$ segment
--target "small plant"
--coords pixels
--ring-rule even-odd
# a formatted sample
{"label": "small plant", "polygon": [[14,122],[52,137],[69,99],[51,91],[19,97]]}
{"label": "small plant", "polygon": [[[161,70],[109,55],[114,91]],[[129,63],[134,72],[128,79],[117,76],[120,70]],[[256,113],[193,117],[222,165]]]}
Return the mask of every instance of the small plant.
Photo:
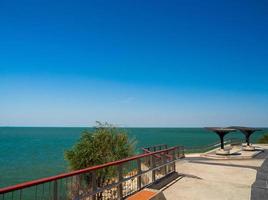
{"label": "small plant", "polygon": [[268,133],[264,135],[258,140],[258,143],[263,144],[264,144],[268,143]]}

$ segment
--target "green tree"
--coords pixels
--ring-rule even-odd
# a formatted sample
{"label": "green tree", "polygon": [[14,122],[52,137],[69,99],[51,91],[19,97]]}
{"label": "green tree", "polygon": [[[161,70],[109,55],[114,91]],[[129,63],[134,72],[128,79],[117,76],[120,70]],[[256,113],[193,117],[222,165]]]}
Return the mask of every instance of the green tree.
{"label": "green tree", "polygon": [[[91,131],[84,131],[81,136],[78,142],[69,150],[65,151],[65,158],[68,162],[70,170],[76,170],[86,168],[92,166],[98,165],[117,160],[122,159],[134,155],[135,149],[135,145],[136,141],[134,139],[130,139],[124,129],[117,128],[107,123],[103,123],[97,122],[97,126]],[[109,167],[102,170],[98,170],[96,175],[97,177],[97,186],[101,187],[111,180],[116,175],[116,171],[115,167]],[[80,184],[79,186],[81,191],[82,184],[83,186],[84,184],[87,191],[90,186],[92,178],[92,174],[84,176],[79,180]],[[102,199],[102,194],[98,194],[98,199]],[[75,190],[73,187],[72,195],[73,197]]]}
{"label": "green tree", "polygon": [[268,143],[268,133],[264,135],[258,140],[258,144],[259,143],[263,144]]}

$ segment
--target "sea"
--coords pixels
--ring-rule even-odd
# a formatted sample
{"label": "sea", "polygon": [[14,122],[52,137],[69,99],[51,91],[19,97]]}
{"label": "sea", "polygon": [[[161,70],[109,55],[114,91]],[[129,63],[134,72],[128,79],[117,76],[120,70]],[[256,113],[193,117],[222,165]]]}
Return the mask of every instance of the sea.
{"label": "sea", "polygon": [[[79,138],[81,134],[84,130],[92,130],[92,128],[78,127],[0,127],[0,188],[36,179],[59,174],[68,171],[67,163],[64,159],[64,152],[72,147]],[[219,140],[217,135],[203,128],[124,128],[130,138],[135,138],[137,142],[136,148],[138,153],[140,148],[160,144],[166,144],[170,146],[178,145],[182,145],[186,147],[197,147],[207,145],[218,141]],[[252,142],[256,142],[264,133],[268,133],[268,128],[252,135]],[[226,138],[236,138],[243,139],[243,135],[238,132],[228,134]]]}

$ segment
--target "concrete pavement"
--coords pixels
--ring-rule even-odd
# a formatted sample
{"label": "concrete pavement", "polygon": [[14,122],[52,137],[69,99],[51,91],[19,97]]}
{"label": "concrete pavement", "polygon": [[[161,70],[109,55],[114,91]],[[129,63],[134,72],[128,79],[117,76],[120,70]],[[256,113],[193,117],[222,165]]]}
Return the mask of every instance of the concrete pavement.
{"label": "concrete pavement", "polygon": [[[247,200],[251,198],[251,187],[255,180],[257,171],[264,161],[267,156],[267,151],[265,151],[261,157],[257,158],[242,160],[214,160],[201,158],[198,154],[187,157],[183,160],[177,162],[177,172],[182,176],[162,190],[167,200],[177,200],[181,199],[186,200],[238,200]],[[262,148],[268,149],[267,145]]]}

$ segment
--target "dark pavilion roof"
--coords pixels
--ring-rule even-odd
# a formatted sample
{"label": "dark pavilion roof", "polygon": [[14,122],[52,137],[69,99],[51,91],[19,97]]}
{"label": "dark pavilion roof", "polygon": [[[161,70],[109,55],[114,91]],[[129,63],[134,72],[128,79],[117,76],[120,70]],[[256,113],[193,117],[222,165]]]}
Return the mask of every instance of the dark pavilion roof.
{"label": "dark pavilion roof", "polygon": [[227,128],[231,128],[242,131],[243,133],[243,131],[248,132],[262,131],[262,129],[258,128],[248,127],[236,126],[232,126]]}
{"label": "dark pavilion roof", "polygon": [[218,133],[224,133],[235,132],[237,129],[229,127],[228,128],[216,127],[206,127],[205,129]]}

